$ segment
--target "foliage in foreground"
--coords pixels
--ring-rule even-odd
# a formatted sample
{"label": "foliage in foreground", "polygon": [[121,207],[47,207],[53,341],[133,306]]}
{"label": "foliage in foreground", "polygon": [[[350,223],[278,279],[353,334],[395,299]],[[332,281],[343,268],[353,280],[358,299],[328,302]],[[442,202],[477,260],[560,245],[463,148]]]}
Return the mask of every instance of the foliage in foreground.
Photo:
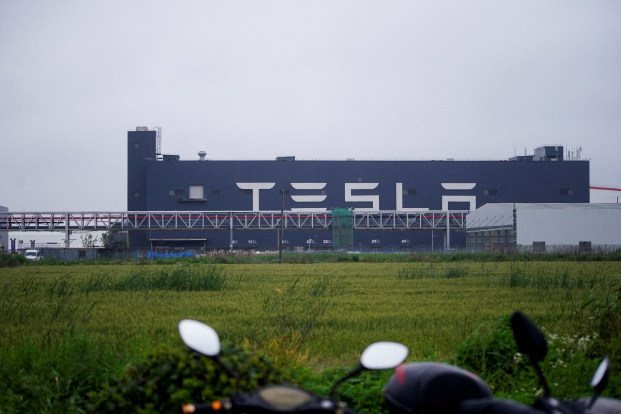
{"label": "foliage in foreground", "polygon": [[[204,403],[230,396],[235,390],[234,380],[226,376],[221,367],[208,358],[192,351],[185,347],[173,347],[161,346],[149,355],[146,362],[139,364],[131,364],[126,367],[124,374],[113,383],[96,392],[92,391],[89,395],[91,402],[87,404],[88,410],[100,413],[137,413],[178,412],[181,405],[189,403]],[[222,358],[241,378],[240,390],[248,392],[271,384],[292,383],[327,397],[334,382],[346,374],[351,368],[339,368],[327,370],[319,374],[299,365],[293,360],[289,359],[289,366],[282,365],[260,352],[251,352],[248,342],[243,347],[224,346],[222,350]],[[384,412],[381,391],[391,374],[390,370],[381,372],[365,372],[341,385],[338,390],[337,398],[357,411],[375,414]]]}
{"label": "foliage in foreground", "polygon": [[48,350],[44,351],[31,341],[26,341],[23,345],[0,349],[0,413],[26,412],[71,413],[83,413],[87,400],[87,392],[98,388],[107,381],[121,374],[123,365],[137,356],[133,353],[123,354],[104,344],[94,342],[89,336],[82,334],[70,333]]}
{"label": "foliage in foreground", "polygon": [[[487,324],[480,325],[456,350],[456,354],[451,363],[475,372],[489,385],[497,397],[509,398],[531,404],[535,398],[542,395],[543,389],[528,357],[519,353],[510,324],[508,313],[493,323],[491,327]],[[598,339],[601,335],[597,331],[589,334],[575,335],[559,335],[547,332],[543,329],[548,343],[548,353],[546,358],[541,364],[542,370],[548,382],[553,396],[565,399],[573,399],[591,395],[590,380],[603,356]],[[621,398],[621,375],[614,373],[614,369],[604,395]],[[621,342],[617,340],[608,345],[621,350]],[[613,367],[618,367],[617,363],[613,362]]]}
{"label": "foliage in foreground", "polygon": [[[86,409],[92,412],[144,413],[177,412],[181,404],[191,402],[207,402],[230,395],[234,389],[234,382],[210,359],[191,351],[186,347],[160,346],[143,359],[140,354],[118,355],[109,346],[94,343],[85,335],[70,335],[48,352],[42,352],[31,343],[0,352],[0,387],[7,391],[0,395],[1,412],[82,412]],[[481,325],[456,351],[456,356],[450,362],[479,373],[498,396],[529,403],[542,392],[527,357],[518,353],[509,325],[507,314],[490,325]],[[273,383],[290,382],[327,397],[333,382],[347,372],[349,368],[335,368],[318,373],[300,365],[300,357],[290,354],[279,361],[267,356],[277,350],[253,351],[247,340],[240,348],[226,343],[222,350],[223,359],[241,376],[241,388],[247,392]],[[560,336],[548,333],[549,355],[542,365],[555,397],[572,398],[590,395],[589,380],[600,358],[592,336]],[[339,387],[338,398],[356,410],[373,414],[385,413],[381,391],[392,371],[366,372]],[[621,378],[614,370],[605,395],[621,398]],[[122,368],[129,359],[135,361],[125,366],[124,373]]]}
{"label": "foliage in foreground", "polygon": [[[178,412],[182,404],[208,402],[231,395],[235,389],[235,381],[226,375],[222,368],[209,358],[192,351],[185,347],[175,347],[159,346],[142,364],[128,364],[124,373],[116,382],[104,386],[102,390],[88,393],[91,401],[88,405],[89,411],[101,413],[141,413]],[[273,361],[257,353],[250,352],[247,345],[243,347],[224,346],[222,350],[222,358],[240,377],[240,390],[249,391],[271,384],[289,380],[282,367],[277,366]]]}

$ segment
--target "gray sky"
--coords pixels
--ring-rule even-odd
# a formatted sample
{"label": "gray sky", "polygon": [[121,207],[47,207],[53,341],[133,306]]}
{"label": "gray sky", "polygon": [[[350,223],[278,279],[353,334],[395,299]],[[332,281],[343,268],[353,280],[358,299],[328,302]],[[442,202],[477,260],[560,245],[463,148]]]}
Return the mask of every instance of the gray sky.
{"label": "gray sky", "polygon": [[5,1],[0,2],[0,203],[13,211],[126,210],[126,135],[137,126],[163,127],[163,151],[195,159],[199,150],[205,150],[210,158],[272,158],[284,154],[303,158],[415,158],[504,159],[543,144],[583,147],[582,157],[591,159],[591,180],[593,184],[621,186],[621,1],[444,1],[440,2],[380,1],[245,1]]}

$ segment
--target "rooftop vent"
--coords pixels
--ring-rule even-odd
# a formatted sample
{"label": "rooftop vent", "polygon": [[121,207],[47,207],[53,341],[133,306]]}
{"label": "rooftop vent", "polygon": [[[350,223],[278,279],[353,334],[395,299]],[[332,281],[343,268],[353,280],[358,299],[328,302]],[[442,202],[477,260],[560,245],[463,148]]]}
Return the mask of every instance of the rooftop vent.
{"label": "rooftop vent", "polygon": [[200,161],[205,161],[206,152],[204,151],[200,151],[198,154],[198,155],[200,159]]}
{"label": "rooftop vent", "polygon": [[136,131],[148,131],[149,129],[148,127],[144,126],[137,126],[136,129]]}
{"label": "rooftop vent", "polygon": [[295,161],[295,156],[280,156],[276,158],[276,161]]}

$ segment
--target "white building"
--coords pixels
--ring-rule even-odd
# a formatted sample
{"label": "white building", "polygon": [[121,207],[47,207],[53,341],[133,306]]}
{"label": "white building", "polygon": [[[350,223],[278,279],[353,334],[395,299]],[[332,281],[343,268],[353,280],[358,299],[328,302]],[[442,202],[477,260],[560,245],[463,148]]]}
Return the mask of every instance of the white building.
{"label": "white building", "polygon": [[619,203],[619,199],[621,198],[621,187],[603,186],[596,186],[592,185],[590,188],[590,203]]}
{"label": "white building", "polygon": [[[0,231],[0,250],[4,249],[4,252],[8,252],[10,250],[9,237],[9,232],[7,231]],[[10,210],[6,207],[0,206],[0,213],[7,212]]]}
{"label": "white building", "polygon": [[588,250],[596,246],[609,250],[621,247],[621,204],[571,204],[503,203],[487,204],[467,215],[466,224],[468,251],[512,251],[516,247],[526,248],[532,246],[534,252],[539,252],[566,249],[572,247]]}

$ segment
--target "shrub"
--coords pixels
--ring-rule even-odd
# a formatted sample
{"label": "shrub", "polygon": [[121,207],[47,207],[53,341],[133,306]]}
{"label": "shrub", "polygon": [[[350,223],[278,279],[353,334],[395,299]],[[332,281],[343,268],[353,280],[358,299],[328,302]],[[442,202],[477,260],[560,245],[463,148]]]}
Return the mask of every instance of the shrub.
{"label": "shrub", "polygon": [[[481,324],[456,350],[456,355],[450,362],[479,374],[494,392],[497,397],[510,398],[526,403],[530,403],[544,392],[528,357],[519,353],[510,325],[510,317],[507,313],[492,324]],[[585,334],[561,335],[546,333],[548,353],[544,361],[540,364],[554,397],[566,399],[578,398],[593,393],[588,384],[602,356],[597,350],[598,342],[598,334]],[[621,382],[617,373],[610,377],[609,385],[603,394],[618,399],[621,392]]]}
{"label": "shrub", "polygon": [[130,358],[126,355],[120,355],[109,346],[94,342],[91,338],[82,334],[68,333],[63,339],[47,351],[43,351],[31,341],[13,347],[0,349],[0,412],[22,412],[83,413],[86,405],[86,392],[95,389],[100,384],[121,373],[124,366]]}
{"label": "shrub", "polygon": [[[227,376],[221,367],[208,358],[190,350],[186,347],[170,347],[162,345],[147,357],[146,362],[139,364],[131,364],[127,366],[123,375],[115,382],[109,385],[104,385],[100,391],[89,393],[90,402],[88,406],[90,411],[101,413],[138,413],[179,412],[182,404],[208,402],[230,396],[235,391],[235,380]],[[222,359],[241,377],[240,390],[249,391],[274,383],[278,383],[289,379],[284,370],[268,358],[249,351],[247,343],[244,347],[223,346]]]}
{"label": "shrub", "polygon": [[[64,262],[52,257],[45,257],[37,262],[35,263],[38,265],[47,266],[66,265],[70,263],[71,262]],[[75,262],[76,264],[79,262]]]}
{"label": "shrub", "polygon": [[[393,370],[380,370],[378,371],[364,371],[359,375],[344,382],[337,389],[336,398],[340,401],[344,402],[355,411],[360,413],[377,414],[385,414],[386,412],[382,395],[383,388],[388,381],[389,377],[393,374]],[[336,381],[348,373],[352,369],[348,368],[333,368],[325,370],[320,374],[310,371],[302,369],[296,370],[295,375],[297,384],[310,391],[326,397],[329,396],[331,388]]]}
{"label": "shrub", "polygon": [[481,324],[475,330],[461,345],[456,348],[456,353],[451,363],[472,371],[478,373],[488,384],[493,385],[495,390],[510,391],[513,381],[513,376],[516,372],[524,374],[527,370],[520,363],[520,358],[514,358],[518,352],[509,320],[510,316],[508,313],[500,318],[491,325],[487,324]]}
{"label": "shrub", "polygon": [[27,263],[27,259],[22,255],[14,254],[16,255],[10,254],[0,254],[0,268],[7,267],[14,267],[23,265]]}

